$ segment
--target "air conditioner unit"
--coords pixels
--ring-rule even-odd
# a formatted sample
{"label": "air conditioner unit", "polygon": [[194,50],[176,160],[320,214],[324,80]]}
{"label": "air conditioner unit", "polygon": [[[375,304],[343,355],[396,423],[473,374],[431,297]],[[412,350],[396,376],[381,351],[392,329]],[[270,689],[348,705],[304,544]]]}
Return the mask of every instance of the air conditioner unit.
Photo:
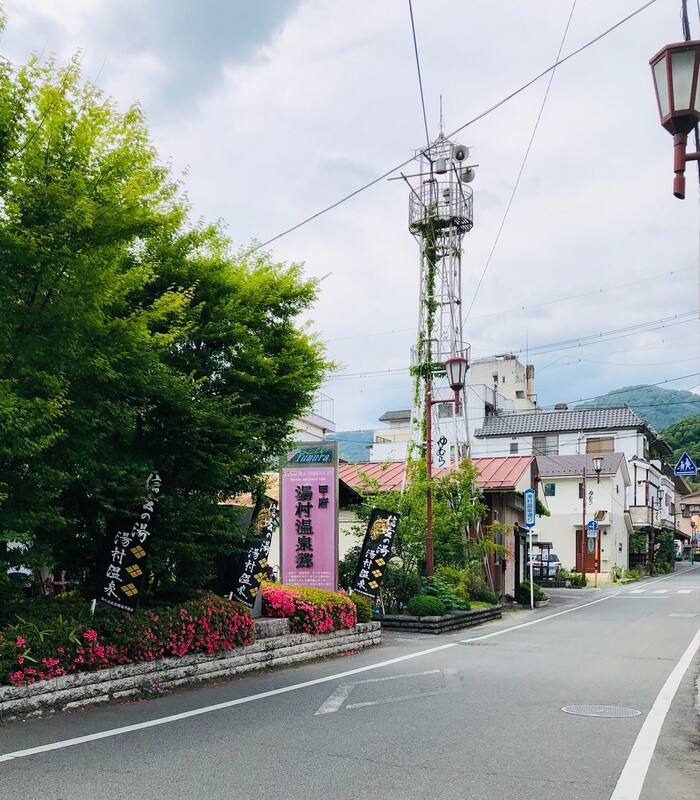
{"label": "air conditioner unit", "polygon": [[607,510],[596,510],[594,517],[595,521],[600,524],[609,524],[609,515]]}

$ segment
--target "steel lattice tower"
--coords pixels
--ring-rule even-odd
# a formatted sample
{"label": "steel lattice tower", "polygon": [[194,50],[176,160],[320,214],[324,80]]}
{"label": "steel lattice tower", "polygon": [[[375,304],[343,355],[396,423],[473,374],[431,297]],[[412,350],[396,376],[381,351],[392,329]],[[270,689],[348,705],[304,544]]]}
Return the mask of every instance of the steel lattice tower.
{"label": "steel lattice tower", "polygon": [[[425,446],[426,382],[431,381],[432,399],[447,400],[453,396],[445,374],[445,361],[458,355],[469,360],[469,344],[464,341],[462,326],[462,239],[473,226],[473,196],[468,184],[474,177],[474,170],[463,162],[468,157],[468,149],[450,141],[441,133],[428,149],[417,154],[419,186],[412,188],[409,200],[409,229],[420,246],[420,288],[418,334],[416,345],[412,348],[411,369],[415,381],[412,416],[412,445],[422,450]],[[459,414],[454,416],[454,405],[435,405],[431,406],[433,436],[432,453],[435,467],[451,467],[468,455],[469,436],[465,396]]]}

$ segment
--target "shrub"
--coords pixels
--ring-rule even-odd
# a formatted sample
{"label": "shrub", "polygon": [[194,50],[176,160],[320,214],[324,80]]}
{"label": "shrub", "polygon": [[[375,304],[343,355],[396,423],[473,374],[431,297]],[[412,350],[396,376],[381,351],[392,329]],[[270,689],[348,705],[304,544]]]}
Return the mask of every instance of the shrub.
{"label": "shrub", "polygon": [[481,602],[485,602],[491,604],[489,605],[494,605],[498,604],[498,598],[495,593],[487,589],[483,589],[475,593],[474,600]]}
{"label": "shrub", "polygon": [[[202,594],[199,598],[180,605],[138,610],[132,615],[101,605],[97,606],[94,618],[90,618],[87,604],[75,601],[27,603],[25,616],[17,616],[15,623],[4,626],[0,631],[0,683],[23,685],[72,673],[91,671],[111,666],[200,652],[210,654],[254,642],[254,623],[247,611],[240,604],[209,594]],[[79,609],[75,616],[70,612],[76,605]]]}
{"label": "shrub", "polygon": [[356,612],[357,622],[364,623],[371,621],[372,619],[374,607],[374,602],[369,598],[362,595],[354,594],[350,597],[356,608]]}
{"label": "shrub", "polygon": [[[519,585],[516,594],[516,598],[517,602],[523,605],[530,605],[530,584],[528,580]],[[543,602],[549,599],[549,595],[545,592],[536,584],[534,584],[533,596],[535,601]]]}
{"label": "shrub", "polygon": [[571,586],[574,588],[584,588],[588,580],[580,573],[571,572]]}
{"label": "shrub", "polygon": [[428,580],[428,585],[426,589],[426,594],[438,598],[443,604],[445,611],[450,612],[456,610],[469,610],[469,601],[464,596],[460,597],[457,593],[455,586],[443,580],[437,574]]}
{"label": "shrub", "polygon": [[292,632],[320,634],[354,627],[357,621],[357,613],[355,604],[346,594],[322,590],[309,587],[287,586],[276,584],[262,584],[263,614],[269,617],[289,618]]}
{"label": "shrub", "polygon": [[445,614],[445,607],[441,600],[437,597],[426,595],[417,595],[409,600],[407,607],[407,611],[409,615],[421,617],[424,616],[441,616]]}

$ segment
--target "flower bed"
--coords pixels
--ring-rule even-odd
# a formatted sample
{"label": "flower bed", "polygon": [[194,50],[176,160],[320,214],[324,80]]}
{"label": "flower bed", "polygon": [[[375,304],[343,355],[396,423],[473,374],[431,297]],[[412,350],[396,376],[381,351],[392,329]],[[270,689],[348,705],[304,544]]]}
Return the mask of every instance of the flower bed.
{"label": "flower bed", "polygon": [[348,595],[308,587],[288,586],[277,584],[262,584],[263,614],[269,617],[285,617],[290,619],[291,631],[295,633],[309,633],[318,634],[353,628],[357,622],[357,611],[355,605]]}
{"label": "flower bed", "polygon": [[254,623],[247,611],[238,604],[207,593],[199,598],[182,604],[151,609],[139,609],[133,616],[99,605],[93,620],[86,616],[87,605],[55,602],[37,605],[35,616],[30,603],[24,616],[17,616],[17,621],[0,629],[0,684],[24,685],[69,674],[97,670],[112,666],[196,653],[212,654],[254,642]]}

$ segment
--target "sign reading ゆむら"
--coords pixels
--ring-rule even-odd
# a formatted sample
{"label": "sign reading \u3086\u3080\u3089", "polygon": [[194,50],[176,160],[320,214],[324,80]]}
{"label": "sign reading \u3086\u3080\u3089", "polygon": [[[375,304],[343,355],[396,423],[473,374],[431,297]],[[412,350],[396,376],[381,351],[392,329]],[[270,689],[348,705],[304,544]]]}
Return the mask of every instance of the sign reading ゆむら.
{"label": "sign reading \u3086\u3080\u3089", "polygon": [[335,590],[337,586],[337,485],[337,443],[333,442],[298,444],[281,463],[280,497],[281,505],[280,522],[282,583]]}

